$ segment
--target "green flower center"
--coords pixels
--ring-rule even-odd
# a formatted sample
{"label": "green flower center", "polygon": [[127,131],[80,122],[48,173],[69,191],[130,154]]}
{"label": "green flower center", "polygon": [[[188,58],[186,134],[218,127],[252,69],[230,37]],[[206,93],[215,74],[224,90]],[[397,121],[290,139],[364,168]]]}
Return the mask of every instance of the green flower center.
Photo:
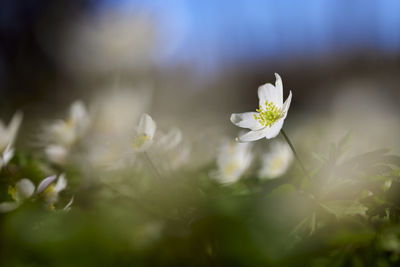
{"label": "green flower center", "polygon": [[266,101],[265,104],[265,108],[261,107],[261,106],[256,110],[259,114],[258,115],[254,114],[254,117],[258,122],[264,126],[270,126],[283,116],[283,114],[282,110],[277,107],[276,106],[276,105],[271,102]]}
{"label": "green flower center", "polygon": [[133,144],[132,144],[134,149],[140,149],[150,138],[151,137],[144,133],[137,135],[133,142]]}

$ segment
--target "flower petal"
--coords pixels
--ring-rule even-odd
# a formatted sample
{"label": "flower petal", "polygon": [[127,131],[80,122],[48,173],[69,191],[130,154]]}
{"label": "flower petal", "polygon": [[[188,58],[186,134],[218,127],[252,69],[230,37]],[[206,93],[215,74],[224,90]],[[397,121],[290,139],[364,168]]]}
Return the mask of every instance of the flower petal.
{"label": "flower petal", "polygon": [[57,181],[57,182],[54,187],[54,191],[57,193],[58,193],[63,190],[67,187],[67,180],[65,179],[65,175],[64,173],[60,175]]}
{"label": "flower petal", "polygon": [[276,92],[277,90],[277,95],[278,99],[277,100],[280,104],[282,107],[283,101],[283,85],[282,80],[279,74],[277,73],[275,73],[276,80],[275,84]]}
{"label": "flower petal", "polygon": [[70,118],[73,122],[77,122],[83,119],[87,116],[87,114],[85,106],[83,102],[79,100],[77,100],[71,104],[70,111]]}
{"label": "flower petal", "polygon": [[176,128],[172,128],[167,134],[161,133],[163,132],[158,131],[156,136],[155,139],[157,139],[157,144],[159,149],[164,152],[170,150],[178,145],[182,140],[182,133],[180,129]]}
{"label": "flower petal", "polygon": [[246,142],[255,141],[265,137],[269,129],[269,127],[265,127],[261,129],[254,131],[250,131],[243,135],[239,136],[236,140],[239,142]]}
{"label": "flower petal", "polygon": [[2,158],[2,165],[7,165],[9,161],[13,158],[14,154],[14,150],[11,146],[11,144],[8,144],[6,148],[3,153]]}
{"label": "flower petal", "polygon": [[45,153],[49,160],[53,162],[58,164],[62,164],[65,163],[68,153],[68,149],[63,146],[50,144],[45,149]]}
{"label": "flower petal", "polygon": [[244,128],[248,128],[252,130],[258,130],[262,128],[263,126],[253,117],[259,113],[253,112],[246,112],[244,113],[233,113],[230,118],[231,122],[237,126],[240,127]]}
{"label": "flower petal", "polygon": [[35,190],[35,187],[33,183],[28,179],[24,178],[25,179],[22,179],[16,183],[17,198],[18,202],[20,200],[24,200],[30,198],[33,194]]}
{"label": "flower petal", "polygon": [[150,137],[150,140],[153,139],[155,131],[156,131],[156,124],[152,118],[151,116],[146,113],[145,113],[141,116],[138,128],[138,133],[141,134],[143,133]]}
{"label": "flower petal", "polygon": [[290,90],[288,98],[286,100],[283,105],[282,109],[284,114],[284,117],[282,118],[286,118],[288,110],[290,106],[292,97],[292,93]]}
{"label": "flower petal", "polygon": [[90,119],[87,111],[85,106],[83,102],[79,100],[73,102],[70,108],[70,119],[73,124],[74,124],[76,133],[79,137],[83,136],[85,132],[86,132],[88,128],[90,123]]}
{"label": "flower petal", "polygon": [[0,203],[0,212],[9,212],[16,209],[19,205],[19,203],[15,202],[4,202]]}
{"label": "flower petal", "polygon": [[271,102],[279,108],[281,107],[282,103],[279,104],[278,100],[278,96],[276,88],[271,84],[270,83],[266,83],[258,88],[259,106],[263,108],[267,107],[266,106],[265,103],[266,101]]}
{"label": "flower petal", "polygon": [[264,136],[268,139],[271,139],[275,137],[279,134],[284,122],[284,118],[281,118],[269,127],[266,127],[267,129]]}
{"label": "flower petal", "polygon": [[12,145],[14,142],[19,129],[23,118],[23,114],[20,112],[18,112],[14,114],[9,125],[8,126],[8,138],[9,138],[8,142]]}
{"label": "flower petal", "polygon": [[53,176],[50,176],[46,178],[41,181],[37,188],[37,194],[40,194],[47,189],[50,184],[54,182],[57,177],[56,175],[51,175]]}
{"label": "flower petal", "polygon": [[72,196],[72,198],[70,200],[63,209],[63,210],[67,212],[68,210],[69,212],[74,201],[74,196]]}

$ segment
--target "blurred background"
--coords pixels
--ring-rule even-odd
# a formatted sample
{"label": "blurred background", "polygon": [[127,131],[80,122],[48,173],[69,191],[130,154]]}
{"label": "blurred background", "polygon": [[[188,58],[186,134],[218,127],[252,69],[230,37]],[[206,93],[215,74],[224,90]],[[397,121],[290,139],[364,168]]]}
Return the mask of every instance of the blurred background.
{"label": "blurred background", "polygon": [[[302,264],[299,254],[318,261],[318,256],[337,256],[331,248],[338,248],[352,260],[361,257],[365,265],[388,266],[377,261],[400,262],[400,170],[400,142],[400,0],[278,0],[193,1],[187,0],[1,0],[0,7],[0,129],[7,138],[6,125],[17,109],[23,111],[24,117],[17,141],[15,158],[0,172],[0,202],[10,200],[16,189],[12,187],[20,178],[30,178],[36,185],[48,174],[66,172],[68,185],[53,214],[41,208],[41,194],[15,211],[0,217],[0,265],[9,266],[72,266],[78,258],[82,266],[141,265],[193,265],[192,258],[199,256],[198,266],[236,262],[243,266],[266,266],[269,261],[285,266],[333,266],[323,262],[316,265]],[[218,186],[210,178],[219,167],[220,142],[223,137],[233,140],[240,130],[229,121],[231,114],[258,109],[257,87],[265,83],[275,83],[274,73],[279,73],[283,79],[285,99],[291,89],[293,97],[284,127],[313,178],[304,177],[297,163],[280,179],[261,181],[255,172],[262,164],[260,155],[272,144],[264,139],[254,143],[255,163],[243,180],[231,187]],[[146,162],[130,147],[137,136],[137,122],[143,112],[148,112],[157,124],[157,133],[170,148],[155,147]],[[62,135],[72,133],[72,137],[57,143],[52,135],[58,128]],[[61,209],[74,198],[71,213],[63,213]],[[348,138],[343,138],[349,131],[353,137],[346,155]],[[292,239],[305,242],[291,250]],[[85,122],[74,126],[74,116]],[[341,266],[364,266],[352,263]],[[169,179],[160,183],[159,177]],[[396,165],[388,170],[387,164]]]}
{"label": "blurred background", "polygon": [[88,104],[97,95],[120,88],[131,90],[139,89],[151,92],[151,112],[156,117],[162,115],[204,127],[213,124],[237,131],[228,120],[230,113],[254,110],[257,106],[257,87],[266,82],[274,82],[274,71],[283,77],[285,94],[291,89],[294,95],[288,127],[318,125],[319,118],[331,120],[330,127],[321,127],[320,131],[342,136],[351,128],[359,129],[360,138],[366,134],[377,143],[392,144],[398,138],[393,133],[397,128],[383,130],[386,126],[397,127],[400,95],[398,88],[400,76],[400,2],[396,0],[282,1],[265,0],[211,1],[167,0],[159,1],[117,0],[38,1],[28,0],[21,1],[3,0],[0,6],[0,110],[5,118],[17,109],[25,111],[26,124],[38,117],[50,117],[65,109],[73,100],[82,99]]}

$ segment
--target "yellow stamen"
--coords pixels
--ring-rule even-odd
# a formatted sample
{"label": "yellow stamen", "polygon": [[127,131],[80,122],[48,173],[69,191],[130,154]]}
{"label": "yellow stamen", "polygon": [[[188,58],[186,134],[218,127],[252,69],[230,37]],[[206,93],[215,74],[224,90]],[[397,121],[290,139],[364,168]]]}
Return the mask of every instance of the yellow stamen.
{"label": "yellow stamen", "polygon": [[51,185],[46,188],[42,193],[43,197],[44,195],[46,199],[48,199],[53,197],[57,194],[56,193],[54,189],[54,185],[51,184]]}
{"label": "yellow stamen", "polygon": [[135,137],[135,138],[132,145],[134,149],[140,149],[150,138],[151,137],[144,133],[142,133]]}
{"label": "yellow stamen", "polygon": [[266,101],[265,104],[265,109],[261,106],[256,110],[259,114],[258,115],[254,114],[254,118],[261,124],[264,126],[270,126],[283,116],[283,113],[281,109],[277,108],[275,104],[271,102]]}
{"label": "yellow stamen", "polygon": [[284,162],[283,162],[282,158],[278,157],[279,158],[275,158],[272,162],[270,166],[271,171],[275,171],[274,172],[280,169],[282,166]]}
{"label": "yellow stamen", "polygon": [[16,188],[12,186],[8,186],[8,193],[14,201],[15,199],[16,201],[16,196],[17,192]]}
{"label": "yellow stamen", "polygon": [[224,169],[226,176],[230,176],[233,175],[234,172],[238,169],[239,165],[237,161],[231,161],[229,164],[228,163]]}

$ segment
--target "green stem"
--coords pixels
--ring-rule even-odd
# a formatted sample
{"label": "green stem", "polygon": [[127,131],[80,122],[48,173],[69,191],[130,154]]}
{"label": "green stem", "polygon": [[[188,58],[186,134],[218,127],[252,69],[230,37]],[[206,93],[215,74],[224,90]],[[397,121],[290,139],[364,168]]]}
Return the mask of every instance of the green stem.
{"label": "green stem", "polygon": [[158,179],[163,180],[162,176],[161,175],[156,167],[151,160],[147,152],[144,152],[142,153],[147,163],[154,172]]}
{"label": "green stem", "polygon": [[290,147],[295,157],[302,169],[305,175],[310,179],[310,176],[307,171],[303,164],[294,147],[290,140],[283,129],[282,127],[281,132],[284,137],[286,141]]}

